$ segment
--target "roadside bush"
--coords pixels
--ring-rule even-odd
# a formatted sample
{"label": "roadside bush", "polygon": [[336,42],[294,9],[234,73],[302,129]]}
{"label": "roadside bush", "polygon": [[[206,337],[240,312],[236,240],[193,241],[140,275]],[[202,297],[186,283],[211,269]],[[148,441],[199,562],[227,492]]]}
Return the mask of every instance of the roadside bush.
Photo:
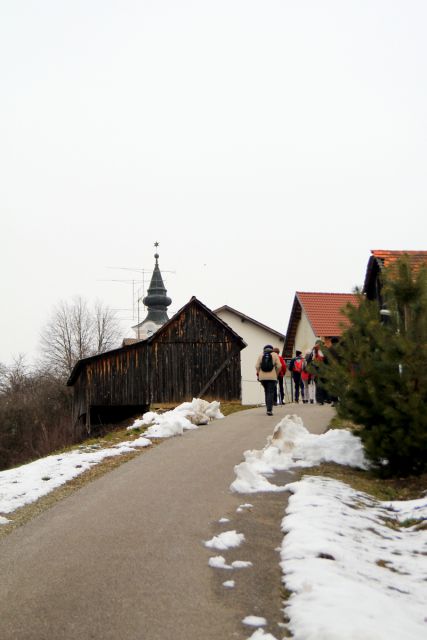
{"label": "roadside bush", "polygon": [[380,308],[377,302],[369,301],[360,295],[359,306],[348,306],[346,312],[351,324],[345,331],[339,344],[327,352],[328,363],[322,367],[322,375],[328,392],[339,398],[337,410],[340,417],[348,419],[362,427],[357,433],[363,441],[366,454],[379,474],[386,476],[403,476],[427,472],[427,272],[424,268],[414,275],[407,259],[402,259],[395,266],[384,273],[383,298],[387,306]]}
{"label": "roadside bush", "polygon": [[62,382],[46,371],[38,371],[28,372],[22,357],[13,366],[0,368],[0,469],[5,469],[51,453],[55,449],[71,444],[75,440],[71,420],[70,391]]}

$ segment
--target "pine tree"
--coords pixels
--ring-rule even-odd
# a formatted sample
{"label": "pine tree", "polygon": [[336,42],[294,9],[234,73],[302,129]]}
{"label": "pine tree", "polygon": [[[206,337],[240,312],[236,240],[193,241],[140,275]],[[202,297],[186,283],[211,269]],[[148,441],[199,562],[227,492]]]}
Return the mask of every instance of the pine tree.
{"label": "pine tree", "polygon": [[427,472],[427,268],[422,268],[414,275],[407,257],[402,259],[383,273],[383,298],[386,305],[381,309],[376,301],[369,301],[359,293],[359,306],[347,306],[346,314],[351,324],[345,331],[339,344],[327,352],[328,365],[323,366],[322,376],[325,380],[325,385],[330,394],[339,398],[338,412],[340,416],[351,420],[361,427],[359,434],[364,444],[366,455],[380,474],[387,476],[403,476]]}

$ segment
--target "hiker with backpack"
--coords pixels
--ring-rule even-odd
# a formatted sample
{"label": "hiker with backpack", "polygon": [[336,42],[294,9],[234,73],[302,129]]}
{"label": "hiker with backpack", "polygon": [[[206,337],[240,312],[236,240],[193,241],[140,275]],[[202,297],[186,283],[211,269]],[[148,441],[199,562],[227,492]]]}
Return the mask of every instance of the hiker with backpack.
{"label": "hiker with backpack", "polygon": [[294,383],[295,395],[295,402],[299,403],[300,391],[302,400],[304,403],[304,387],[301,375],[303,367],[304,359],[300,350],[296,350],[296,354],[294,358],[292,358],[289,365],[289,369],[292,375],[292,379]]}
{"label": "hiker with backpack", "polygon": [[266,345],[263,350],[263,352],[258,358],[255,366],[257,374],[257,378],[264,388],[265,396],[265,402],[267,411],[267,415],[272,416],[273,412],[274,393],[276,388],[278,376],[282,367],[279,357],[273,350],[273,345]]}

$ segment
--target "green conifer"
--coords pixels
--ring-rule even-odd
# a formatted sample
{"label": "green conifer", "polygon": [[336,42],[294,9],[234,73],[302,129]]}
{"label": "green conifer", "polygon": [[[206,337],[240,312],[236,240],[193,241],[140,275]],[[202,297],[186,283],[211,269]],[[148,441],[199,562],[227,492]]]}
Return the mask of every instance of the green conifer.
{"label": "green conifer", "polygon": [[327,351],[328,364],[322,367],[322,376],[325,380],[325,385],[330,394],[339,398],[337,410],[340,416],[351,420],[361,427],[359,434],[364,444],[366,455],[381,475],[392,476],[403,476],[427,472],[427,268],[422,268],[414,274],[406,256],[383,272],[382,307],[375,301],[369,301],[359,293],[359,306],[347,306],[346,314],[351,324],[345,331],[339,344]]}

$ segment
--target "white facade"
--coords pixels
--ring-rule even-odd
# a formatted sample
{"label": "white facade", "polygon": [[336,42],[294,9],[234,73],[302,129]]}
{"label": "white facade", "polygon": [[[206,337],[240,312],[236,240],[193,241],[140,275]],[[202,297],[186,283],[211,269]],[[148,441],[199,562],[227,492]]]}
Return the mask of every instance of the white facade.
{"label": "white facade", "polygon": [[304,355],[307,351],[312,349],[315,343],[318,338],[314,333],[310,323],[303,309],[302,311],[301,316],[300,322],[299,321],[295,337],[294,347],[292,356],[295,355],[295,350],[300,350]]}
{"label": "white facade", "polygon": [[270,344],[274,347],[278,347],[281,354],[283,347],[283,342],[284,336],[280,339],[278,333],[260,325],[246,316],[241,315],[228,308],[223,308],[215,311],[216,315],[233,329],[247,343],[247,347],[241,351],[242,395],[242,405],[255,405],[264,403],[264,391],[262,386],[257,380],[255,366],[258,357],[262,352],[265,345]]}

